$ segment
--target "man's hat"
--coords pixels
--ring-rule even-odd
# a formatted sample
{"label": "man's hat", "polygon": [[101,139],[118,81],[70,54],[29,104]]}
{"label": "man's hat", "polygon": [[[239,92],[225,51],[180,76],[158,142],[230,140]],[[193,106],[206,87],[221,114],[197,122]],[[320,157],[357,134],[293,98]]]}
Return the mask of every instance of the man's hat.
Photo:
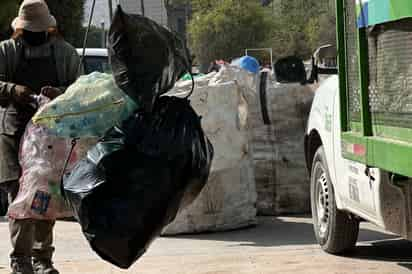
{"label": "man's hat", "polygon": [[49,10],[48,6],[44,0],[24,0],[20,7],[18,17],[15,18],[12,23],[13,30],[22,29],[34,32],[43,32],[49,29],[57,26],[56,20]]}

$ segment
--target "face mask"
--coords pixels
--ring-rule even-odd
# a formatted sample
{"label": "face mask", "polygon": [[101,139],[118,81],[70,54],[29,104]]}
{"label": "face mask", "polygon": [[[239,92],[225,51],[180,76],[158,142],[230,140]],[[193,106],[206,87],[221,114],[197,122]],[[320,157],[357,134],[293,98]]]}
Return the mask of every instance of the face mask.
{"label": "face mask", "polygon": [[23,39],[31,46],[39,46],[47,42],[48,38],[48,33],[46,32],[33,32],[25,30],[23,30]]}

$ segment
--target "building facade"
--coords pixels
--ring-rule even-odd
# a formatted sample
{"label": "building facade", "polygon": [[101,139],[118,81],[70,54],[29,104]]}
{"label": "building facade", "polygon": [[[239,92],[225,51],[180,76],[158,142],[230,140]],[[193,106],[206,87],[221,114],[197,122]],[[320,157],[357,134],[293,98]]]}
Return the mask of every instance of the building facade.
{"label": "building facade", "polygon": [[[167,27],[168,23],[168,18],[165,6],[163,0],[112,0],[113,4],[113,9],[115,9],[117,2],[121,5],[124,11],[129,13],[142,14],[144,9],[144,15],[152,19],[158,23]],[[96,0],[96,4],[94,13],[92,23],[95,26],[101,27],[102,23],[104,23],[106,29],[110,26],[109,9],[109,0]],[[85,26],[87,24],[89,19],[93,0],[87,0],[85,4],[84,21]]]}
{"label": "building facade", "polygon": [[[92,21],[92,25],[99,27],[103,24],[104,24],[105,28],[108,29],[110,25],[109,11],[108,0],[96,0],[95,10],[93,16]],[[87,0],[85,1],[84,10],[84,25],[87,25],[90,15],[93,0]]]}
{"label": "building facade", "polygon": [[143,10],[145,16],[150,18],[162,25],[167,25],[168,21],[166,9],[164,4],[164,0],[120,0],[120,3],[125,11],[131,13],[143,14]]}

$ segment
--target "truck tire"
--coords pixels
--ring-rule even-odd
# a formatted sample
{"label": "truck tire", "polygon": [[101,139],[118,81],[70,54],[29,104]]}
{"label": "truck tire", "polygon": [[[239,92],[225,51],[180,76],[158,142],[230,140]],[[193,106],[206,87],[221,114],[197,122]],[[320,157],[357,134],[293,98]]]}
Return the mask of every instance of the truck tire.
{"label": "truck tire", "polygon": [[346,212],[338,209],[336,205],[334,190],[331,182],[323,146],[320,146],[314,156],[311,175],[311,203],[313,223],[316,239],[324,251],[333,254],[341,254],[353,248],[356,244],[359,231],[359,221]]}

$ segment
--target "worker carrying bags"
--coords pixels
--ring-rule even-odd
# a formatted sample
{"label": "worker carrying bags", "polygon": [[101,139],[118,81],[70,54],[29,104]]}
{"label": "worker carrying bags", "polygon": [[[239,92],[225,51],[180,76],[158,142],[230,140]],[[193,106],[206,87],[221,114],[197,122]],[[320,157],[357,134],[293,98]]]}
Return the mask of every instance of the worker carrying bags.
{"label": "worker carrying bags", "polygon": [[122,123],[108,131],[98,144],[89,151],[87,157],[79,162],[70,173],[67,173],[63,180],[64,194],[92,249],[103,259],[121,268],[129,268],[138,258],[142,256],[150,244],[175,217],[178,211],[191,203],[199,194],[208,180],[213,156],[213,147],[201,128],[201,119],[192,108],[187,98],[160,96],[172,88],[175,82],[191,67],[189,55],[184,43],[171,33],[151,20],[138,15],[127,15],[118,7],[110,33],[110,52],[112,67],[117,85],[135,101],[138,107],[134,114]]}

